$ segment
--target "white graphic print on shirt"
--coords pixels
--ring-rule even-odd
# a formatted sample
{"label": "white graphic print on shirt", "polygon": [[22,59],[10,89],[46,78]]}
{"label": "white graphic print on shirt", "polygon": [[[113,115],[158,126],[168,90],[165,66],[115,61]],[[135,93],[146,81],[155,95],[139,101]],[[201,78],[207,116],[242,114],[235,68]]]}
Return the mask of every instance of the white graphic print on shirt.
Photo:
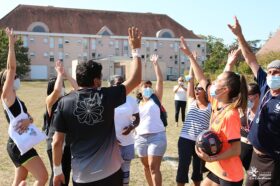
{"label": "white graphic print on shirt", "polygon": [[97,123],[103,122],[102,114],[104,110],[104,108],[102,105],[102,100],[103,96],[98,93],[94,93],[93,97],[82,99],[84,100],[79,100],[76,105],[76,107],[74,111],[74,114],[78,119],[80,123],[88,125],[93,125]]}

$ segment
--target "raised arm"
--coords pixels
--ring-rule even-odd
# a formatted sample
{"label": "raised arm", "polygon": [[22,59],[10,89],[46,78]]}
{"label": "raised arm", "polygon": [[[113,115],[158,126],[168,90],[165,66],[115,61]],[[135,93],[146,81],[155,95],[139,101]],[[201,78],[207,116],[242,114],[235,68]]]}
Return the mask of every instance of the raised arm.
{"label": "raised arm", "polygon": [[57,77],[54,88],[53,92],[49,95],[47,96],[46,101],[47,110],[49,115],[51,114],[51,111],[52,107],[59,98],[60,98],[63,84],[63,80],[64,68],[61,62],[59,61],[57,61],[56,64],[55,69],[57,73]]}
{"label": "raised arm", "polygon": [[157,81],[156,82],[155,93],[157,97],[158,97],[160,101],[162,100],[163,90],[163,78],[161,70],[158,63],[158,55],[154,54],[150,57],[150,59],[153,64],[153,65],[155,72]]}
{"label": "raised arm", "polygon": [[185,43],[184,37],[181,36],[181,45],[180,49],[182,50],[185,55],[189,57],[192,68],[194,72],[195,77],[201,86],[206,90],[206,87],[208,83],[207,79],[204,74],[202,70],[196,61],[196,60],[192,53],[187,46],[186,41]]}
{"label": "raised arm", "polygon": [[192,66],[190,66],[189,75],[189,77],[191,77],[189,81],[188,82],[187,96],[188,98],[195,99],[194,86],[194,74],[192,68]]}
{"label": "raised arm", "polygon": [[66,72],[68,71],[64,69],[64,76],[70,83],[72,87],[72,90],[78,90],[78,88],[79,88],[77,83],[75,79],[73,77],[72,79],[72,75],[71,77],[68,72]]}
{"label": "raised arm", "polygon": [[9,47],[7,62],[6,79],[2,89],[2,99],[4,100],[8,107],[10,106],[14,103],[16,95],[13,87],[14,81],[16,74],[16,62],[15,51],[14,47],[16,40],[16,38],[13,33],[13,29],[6,28],[6,30],[5,30],[8,37],[9,43],[8,49]]}
{"label": "raised arm", "polygon": [[233,71],[234,66],[236,63],[239,55],[241,51],[241,50],[239,47],[238,49],[232,50],[232,51],[228,53],[228,57],[227,62],[225,67],[224,72],[229,71]]}
{"label": "raised arm", "polygon": [[255,55],[252,51],[250,47],[246,41],[242,33],[242,30],[238,20],[235,16],[234,18],[235,22],[234,25],[232,25],[228,24],[228,26],[231,30],[233,34],[237,36],[237,39],[243,55],[247,64],[249,65],[255,77],[257,77],[257,74],[260,67],[258,63]]}
{"label": "raised arm", "polygon": [[127,95],[136,87],[141,83],[142,70],[141,61],[141,57],[139,51],[141,47],[141,40],[142,34],[138,29],[138,28],[133,27],[128,29],[129,37],[129,44],[132,50],[133,60],[133,61],[130,68],[131,68],[131,72],[129,77],[123,84],[126,88],[126,95]]}

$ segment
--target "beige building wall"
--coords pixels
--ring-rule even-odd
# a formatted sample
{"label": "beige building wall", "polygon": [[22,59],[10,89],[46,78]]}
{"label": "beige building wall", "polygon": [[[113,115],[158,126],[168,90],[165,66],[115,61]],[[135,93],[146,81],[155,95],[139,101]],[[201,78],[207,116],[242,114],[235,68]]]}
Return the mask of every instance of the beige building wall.
{"label": "beige building wall", "polygon": [[[24,32],[18,32],[15,33],[21,35],[25,46],[29,47],[29,56],[31,60],[31,71],[27,79],[45,79],[55,76],[54,63],[59,59],[63,60],[63,62],[69,74],[74,75],[72,72],[72,61],[76,60],[80,61],[92,59],[96,59],[103,64],[103,79],[108,79],[110,75],[121,72],[128,77],[130,63],[125,60],[123,61],[121,58],[116,60],[116,57],[130,58],[131,54],[128,43],[127,36],[113,36],[91,35],[72,34],[52,33]],[[152,65],[149,59],[151,55],[155,53],[159,55],[159,63],[165,80],[171,78],[178,77],[180,69],[180,74],[184,74],[184,70],[189,68],[189,59],[183,55],[179,48],[180,41],[179,38],[167,38],[143,37],[142,42],[141,52],[143,72],[142,76],[144,80],[155,80],[155,76]],[[201,39],[186,39],[190,49],[198,53],[198,60],[200,63],[206,60],[206,41]]]}

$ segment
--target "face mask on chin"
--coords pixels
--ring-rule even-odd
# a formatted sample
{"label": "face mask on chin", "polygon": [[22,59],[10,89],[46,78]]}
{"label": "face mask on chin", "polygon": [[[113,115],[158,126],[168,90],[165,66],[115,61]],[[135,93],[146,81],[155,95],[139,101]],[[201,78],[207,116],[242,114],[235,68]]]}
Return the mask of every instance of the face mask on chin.
{"label": "face mask on chin", "polygon": [[280,76],[274,76],[268,75],[267,78],[267,85],[268,85],[270,89],[275,90],[280,89]]}
{"label": "face mask on chin", "polygon": [[13,89],[16,91],[19,90],[20,86],[20,79],[18,78],[17,77],[14,81],[13,85]]}

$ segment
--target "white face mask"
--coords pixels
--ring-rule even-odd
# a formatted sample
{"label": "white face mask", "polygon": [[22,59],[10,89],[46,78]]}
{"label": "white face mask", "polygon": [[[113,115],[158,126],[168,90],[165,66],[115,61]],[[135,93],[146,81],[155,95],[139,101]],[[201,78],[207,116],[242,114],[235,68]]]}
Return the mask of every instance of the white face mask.
{"label": "white face mask", "polygon": [[16,92],[20,87],[20,80],[21,79],[17,78],[14,80],[13,87]]}

